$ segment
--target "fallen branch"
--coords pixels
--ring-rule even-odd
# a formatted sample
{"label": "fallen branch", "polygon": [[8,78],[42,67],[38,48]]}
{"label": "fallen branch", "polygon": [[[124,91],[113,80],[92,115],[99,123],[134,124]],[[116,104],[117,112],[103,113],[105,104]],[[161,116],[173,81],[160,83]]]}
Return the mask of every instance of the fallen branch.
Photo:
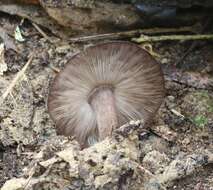
{"label": "fallen branch", "polygon": [[207,34],[205,35],[168,35],[156,36],[152,36],[142,35],[138,38],[134,38],[131,40],[138,43],[149,42],[153,42],[166,41],[171,40],[169,41],[178,40],[184,41],[189,40],[213,40],[213,34]]}
{"label": "fallen branch", "polygon": [[19,71],[16,76],[10,84],[6,90],[2,95],[0,101],[0,105],[2,105],[2,104],[7,97],[9,93],[10,94],[15,85],[19,82],[24,75],[25,72],[28,67],[32,61],[33,57],[33,54],[31,54],[29,58],[29,59],[25,65],[22,69],[22,70]]}
{"label": "fallen branch", "polygon": [[129,38],[142,34],[153,34],[166,33],[189,32],[193,32],[194,30],[194,26],[189,27],[173,28],[156,28],[146,29],[142,29],[127,31],[111,33],[101,34],[87,36],[77,37],[69,39],[69,41],[74,43],[79,42],[91,41],[100,40],[109,40],[118,39]]}

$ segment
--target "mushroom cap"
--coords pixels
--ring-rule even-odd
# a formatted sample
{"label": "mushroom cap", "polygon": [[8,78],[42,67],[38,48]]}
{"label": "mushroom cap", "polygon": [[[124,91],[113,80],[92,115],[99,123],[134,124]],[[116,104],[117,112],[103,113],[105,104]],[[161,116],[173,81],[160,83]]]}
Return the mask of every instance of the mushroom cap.
{"label": "mushroom cap", "polygon": [[61,72],[55,78],[50,88],[48,102],[48,109],[52,119],[56,122],[57,133],[67,136],[74,135],[80,143],[88,140],[91,136],[95,138],[98,134],[97,129],[97,123],[95,114],[90,104],[90,99],[95,91],[100,87],[110,88],[112,90],[115,102],[119,124],[120,125],[124,124],[130,120],[136,120],[141,119],[145,121],[145,122],[151,119],[161,104],[164,96],[164,80],[160,65],[156,62],[150,54],[134,43],[126,42],[117,41],[113,42],[107,42],[86,48],[83,52],[79,53],[72,57]]}

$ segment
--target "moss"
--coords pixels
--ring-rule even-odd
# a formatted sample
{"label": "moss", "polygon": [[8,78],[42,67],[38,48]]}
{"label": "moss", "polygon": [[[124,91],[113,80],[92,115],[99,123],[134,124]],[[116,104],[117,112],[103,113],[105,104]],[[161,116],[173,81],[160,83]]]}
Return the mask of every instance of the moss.
{"label": "moss", "polygon": [[206,104],[207,112],[213,113],[213,99],[209,94],[207,91],[203,91],[196,94],[196,95],[198,99],[203,100],[204,100]]}
{"label": "moss", "polygon": [[198,127],[202,128],[206,126],[208,122],[208,118],[204,117],[206,116],[200,115],[196,115],[192,120],[194,124]]}

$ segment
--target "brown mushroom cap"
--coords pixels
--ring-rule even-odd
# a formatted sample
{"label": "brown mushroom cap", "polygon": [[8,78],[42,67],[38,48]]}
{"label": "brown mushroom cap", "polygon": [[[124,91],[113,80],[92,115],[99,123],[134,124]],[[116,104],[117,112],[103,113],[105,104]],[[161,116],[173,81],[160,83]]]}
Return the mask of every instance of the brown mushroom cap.
{"label": "brown mushroom cap", "polygon": [[[84,51],[76,55],[69,61],[65,67],[56,77],[50,89],[48,103],[48,109],[50,114],[56,125],[58,134],[62,134],[67,136],[74,135],[80,143],[85,145],[93,142],[87,142],[99,139],[100,132],[99,122],[105,122],[109,117],[116,118],[114,127],[118,127],[132,119],[136,120],[141,119],[148,121],[158,109],[162,102],[164,95],[164,81],[162,72],[159,64],[144,50],[135,44],[128,42],[122,42],[108,42],[89,47]],[[117,113],[111,116],[110,115],[113,111]],[[104,120],[102,115],[107,116]]]}

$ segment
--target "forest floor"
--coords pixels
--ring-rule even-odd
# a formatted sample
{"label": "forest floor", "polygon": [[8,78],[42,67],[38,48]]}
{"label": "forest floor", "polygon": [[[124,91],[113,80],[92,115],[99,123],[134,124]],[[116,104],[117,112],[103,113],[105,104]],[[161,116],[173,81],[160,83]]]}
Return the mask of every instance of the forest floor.
{"label": "forest floor", "polygon": [[[75,53],[83,49],[92,43],[71,44],[66,41],[54,43],[43,37],[29,21],[26,21],[20,26],[23,31],[23,42],[15,41],[16,51],[5,48],[4,56],[1,57],[6,65],[0,76],[0,96],[5,95],[9,87],[16,76],[23,68],[30,58],[29,55],[34,55],[26,71],[9,91],[0,107],[0,187],[8,180],[15,177],[19,177],[22,173],[24,168],[30,164],[32,153],[38,151],[47,140],[57,138],[56,131],[47,111],[47,102],[49,85],[51,81],[57,73],[57,70],[62,69],[66,63]],[[164,101],[154,120],[153,125],[160,126],[165,126],[174,132],[177,138],[168,141],[151,132],[148,138],[156,137],[152,145],[160,152],[166,154],[168,158],[172,159],[181,154],[192,154],[204,150],[213,151],[213,44],[206,41],[202,42],[198,41],[190,42],[171,41],[152,44],[157,60],[161,63],[165,76],[166,96]],[[190,175],[180,179],[175,180],[168,188],[170,190],[210,190],[213,186],[213,164],[211,163],[196,170]],[[0,20],[0,28],[2,28],[10,34],[14,33],[16,27],[20,25],[21,18],[1,13]],[[195,48],[188,52],[187,57],[180,59],[193,44],[196,44]],[[148,163],[146,169],[154,170]]]}

